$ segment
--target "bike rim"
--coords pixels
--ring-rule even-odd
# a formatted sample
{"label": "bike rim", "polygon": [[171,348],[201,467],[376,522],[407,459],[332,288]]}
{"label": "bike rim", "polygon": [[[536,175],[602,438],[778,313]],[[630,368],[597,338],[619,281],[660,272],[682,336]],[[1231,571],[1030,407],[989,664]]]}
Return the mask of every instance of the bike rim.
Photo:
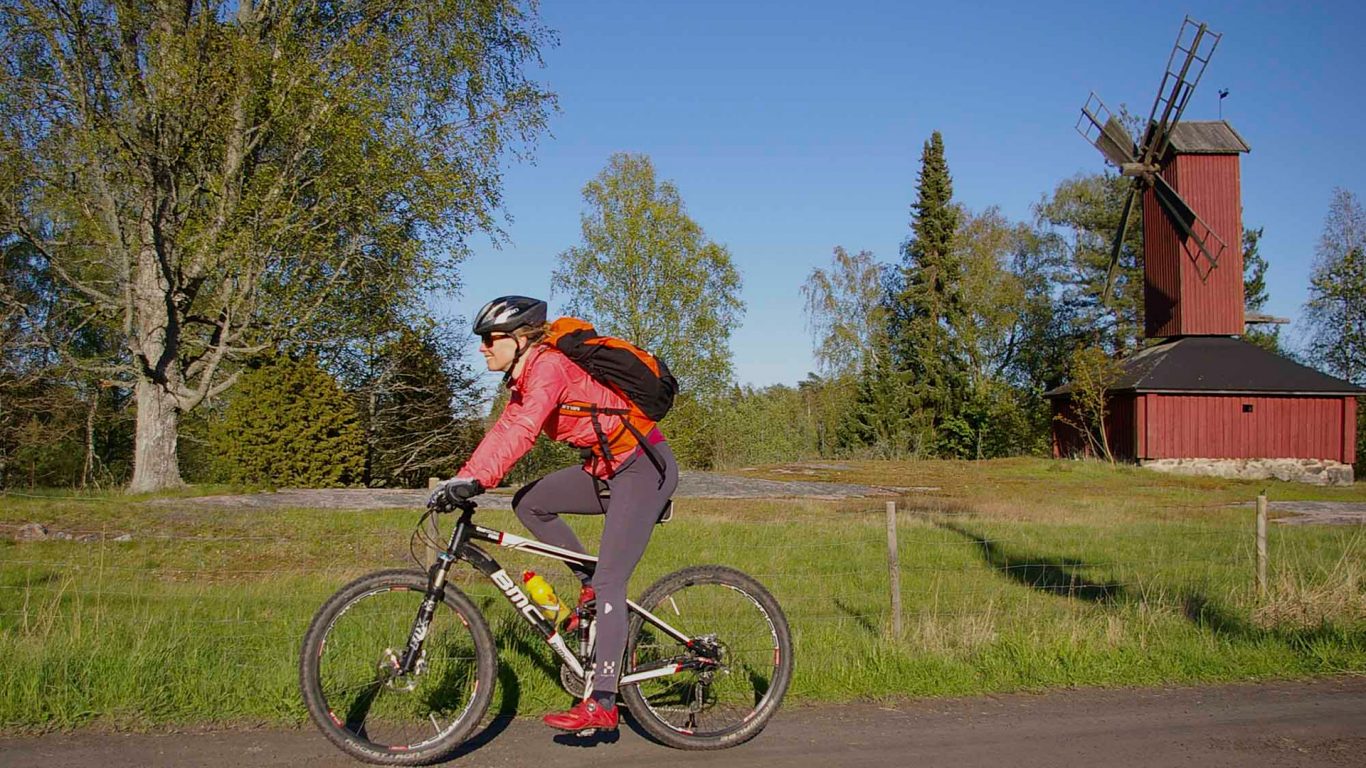
{"label": "bike rim", "polygon": [[[696,640],[714,637],[715,647],[720,651],[718,664],[700,669],[685,669],[669,676],[641,682],[636,686],[647,707],[659,721],[683,735],[715,738],[741,729],[769,704],[784,662],[775,621],[759,601],[737,586],[713,583],[693,583],[673,591],[646,609],[668,624]],[[695,658],[699,655],[648,623],[643,623],[633,650],[632,667],[639,668],[670,659]]]}
{"label": "bike rim", "polygon": [[460,724],[473,705],[478,686],[478,665],[473,634],[468,621],[443,601],[438,603],[425,639],[419,669],[412,674],[398,677],[396,670],[426,592],[395,584],[359,594],[339,611],[320,640],[317,682],[331,723],[345,738],[391,752],[408,752],[433,745]]}

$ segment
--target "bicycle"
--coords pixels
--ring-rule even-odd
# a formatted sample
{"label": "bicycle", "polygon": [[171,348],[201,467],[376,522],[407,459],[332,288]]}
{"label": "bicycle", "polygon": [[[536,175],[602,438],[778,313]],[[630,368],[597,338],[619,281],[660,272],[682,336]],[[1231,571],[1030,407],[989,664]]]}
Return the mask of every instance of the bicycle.
{"label": "bicycle", "polygon": [[[454,752],[479,726],[491,701],[498,663],[493,635],[477,605],[447,578],[452,565],[463,560],[492,582],[525,621],[543,636],[561,662],[560,683],[572,696],[585,697],[591,689],[591,676],[584,673],[592,656],[595,624],[585,610],[572,637],[576,650],[494,558],[474,544],[480,542],[579,565],[591,571],[598,558],[472,523],[476,502],[458,503],[461,514],[447,542],[438,555],[426,574],[413,570],[386,570],[363,576],[344,586],[319,608],[304,636],[300,663],[300,687],[311,719],[332,743],[359,760],[386,765],[420,765],[439,761]],[[793,671],[792,637],[780,605],[758,581],[736,569],[715,565],[688,567],[664,576],[628,605],[630,621],[618,696],[642,731],[662,744],[685,750],[721,749],[744,743],[758,734],[778,709]],[[413,535],[416,541],[433,510],[425,511]],[[660,524],[671,516],[672,501],[660,515]]]}

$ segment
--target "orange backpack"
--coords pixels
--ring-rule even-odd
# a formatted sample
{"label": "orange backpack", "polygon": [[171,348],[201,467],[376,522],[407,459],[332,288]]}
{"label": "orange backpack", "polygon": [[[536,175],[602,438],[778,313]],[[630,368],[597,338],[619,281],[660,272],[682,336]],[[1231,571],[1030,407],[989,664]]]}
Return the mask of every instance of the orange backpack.
{"label": "orange backpack", "polygon": [[[662,360],[622,339],[598,335],[590,322],[566,316],[553,322],[541,342],[558,350],[586,372],[596,381],[620,395],[631,404],[630,408],[609,408],[587,402],[567,402],[560,405],[561,415],[591,418],[598,440],[594,454],[608,461],[638,445],[642,446],[657,469],[664,471],[662,462],[651,448],[645,436],[670,410],[677,391],[677,382]],[[622,429],[610,437],[602,429],[597,418],[601,414],[621,416]]]}

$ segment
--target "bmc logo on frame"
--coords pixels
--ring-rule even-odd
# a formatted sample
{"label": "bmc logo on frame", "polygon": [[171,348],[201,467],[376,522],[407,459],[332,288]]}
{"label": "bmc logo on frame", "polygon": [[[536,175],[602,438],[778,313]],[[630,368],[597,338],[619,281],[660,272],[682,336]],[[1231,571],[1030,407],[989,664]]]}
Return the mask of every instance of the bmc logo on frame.
{"label": "bmc logo on frame", "polygon": [[535,624],[537,619],[544,620],[536,606],[531,603],[529,598],[519,589],[511,578],[505,571],[501,569],[491,575],[492,581],[497,585],[520,612],[524,614]]}

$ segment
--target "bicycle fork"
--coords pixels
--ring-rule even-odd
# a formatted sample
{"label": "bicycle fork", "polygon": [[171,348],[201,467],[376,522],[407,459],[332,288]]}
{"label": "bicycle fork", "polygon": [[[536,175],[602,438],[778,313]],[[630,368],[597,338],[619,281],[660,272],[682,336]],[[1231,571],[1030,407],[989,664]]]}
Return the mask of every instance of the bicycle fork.
{"label": "bicycle fork", "polygon": [[472,520],[473,509],[466,508],[451,535],[446,550],[440,553],[428,572],[428,582],[423,601],[415,618],[402,657],[398,660],[396,672],[399,677],[412,674],[422,654],[422,650],[437,606],[444,596],[444,587],[450,570],[457,557],[451,554],[458,551],[469,539],[468,530]]}
{"label": "bicycle fork", "polygon": [[455,559],[443,551],[429,571],[428,587],[414,622],[403,654],[397,665],[397,675],[411,675],[421,657],[423,645],[429,630],[437,605],[443,597],[444,586],[449,570]]}

